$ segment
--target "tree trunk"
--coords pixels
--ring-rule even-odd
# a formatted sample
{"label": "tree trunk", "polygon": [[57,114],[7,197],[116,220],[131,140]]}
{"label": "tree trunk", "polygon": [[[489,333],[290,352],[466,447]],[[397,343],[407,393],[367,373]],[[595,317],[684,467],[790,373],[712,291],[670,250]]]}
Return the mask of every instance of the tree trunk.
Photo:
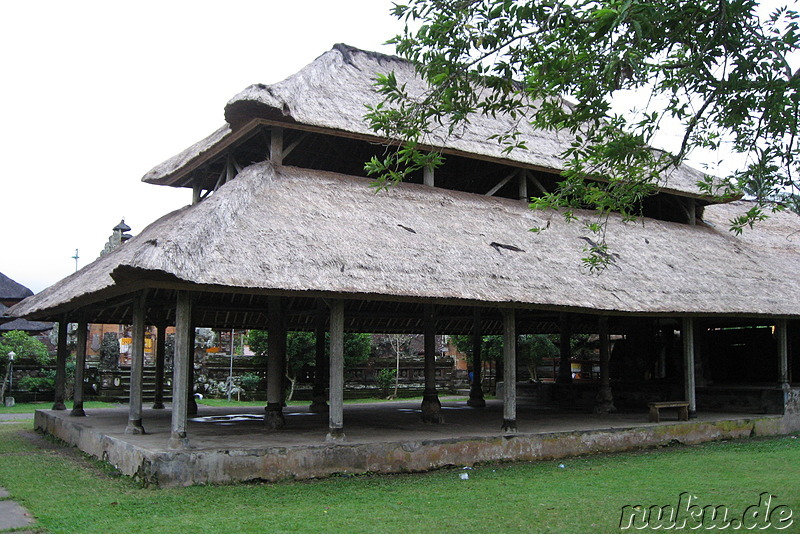
{"label": "tree trunk", "polygon": [[286,397],[285,402],[288,402],[287,403],[292,400],[294,391],[297,378],[293,378],[287,374],[286,376],[287,378],[290,382],[290,386],[288,394]]}
{"label": "tree trunk", "polygon": [[395,348],[396,352],[396,364],[395,383],[394,392],[392,397],[395,399],[398,397],[399,379],[400,361],[400,344],[399,340],[395,340],[397,344]]}
{"label": "tree trunk", "polygon": [[6,389],[7,384],[9,380],[11,367],[10,365],[6,364],[6,369],[5,376],[3,380],[0,384],[0,403],[4,402]]}

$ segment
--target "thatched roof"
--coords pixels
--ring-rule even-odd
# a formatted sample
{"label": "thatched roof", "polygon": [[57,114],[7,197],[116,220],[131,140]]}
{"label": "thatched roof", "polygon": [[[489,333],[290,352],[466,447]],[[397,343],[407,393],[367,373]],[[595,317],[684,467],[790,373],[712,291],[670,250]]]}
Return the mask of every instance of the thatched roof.
{"label": "thatched roof", "polygon": [[[410,63],[397,57],[364,51],[340,43],[288,79],[271,85],[256,84],[250,86],[230,100],[225,109],[226,125],[181,153],[154,168],[143,177],[144,181],[157,184],[173,185],[187,166],[201,160],[205,154],[234,140],[237,129],[254,118],[263,118],[304,125],[344,135],[381,141],[363,119],[368,104],[375,105],[382,99],[373,86],[376,74],[394,71],[400,84],[406,84],[411,94],[421,94],[426,88]],[[428,145],[458,154],[487,158],[512,165],[525,165],[557,173],[565,168],[560,154],[573,140],[572,136],[563,132],[546,131],[533,128],[525,120],[501,114],[496,117],[476,116],[470,118],[470,124],[453,136],[434,133],[428,141]],[[701,172],[684,165],[667,175],[662,186],[663,191],[690,196],[703,196],[695,183],[705,175]],[[489,136],[516,129],[521,132],[520,141],[524,141],[529,149],[503,154],[501,146]]]}
{"label": "thatched roof", "polygon": [[21,300],[33,294],[31,290],[6,276],[2,273],[0,273],[0,301],[16,301]]}
{"label": "thatched roof", "polygon": [[46,322],[30,321],[20,318],[18,318],[0,325],[0,332],[5,332],[17,330],[25,332],[42,332],[50,330],[53,328],[53,323]]}
{"label": "thatched roof", "polygon": [[[791,316],[800,316],[800,249],[796,238],[800,225],[796,214],[779,214],[740,238],[728,232],[725,220],[748,207],[739,203],[707,208],[706,216],[715,226],[692,226],[649,219],[644,223],[625,223],[612,214],[606,236],[615,256],[612,266],[601,275],[593,275],[581,266],[581,247],[589,237],[580,223],[568,223],[556,212],[533,212],[522,202],[404,183],[377,195],[368,179],[261,163],[248,167],[205,201],[165,215],[117,250],[11,309],[12,314],[44,319],[51,311],[131,291],[132,280],[174,280],[239,291],[275,290],[371,299],[435,299],[441,302],[483,303],[492,305],[614,313]],[[550,226],[541,233],[528,232],[531,227]]]}

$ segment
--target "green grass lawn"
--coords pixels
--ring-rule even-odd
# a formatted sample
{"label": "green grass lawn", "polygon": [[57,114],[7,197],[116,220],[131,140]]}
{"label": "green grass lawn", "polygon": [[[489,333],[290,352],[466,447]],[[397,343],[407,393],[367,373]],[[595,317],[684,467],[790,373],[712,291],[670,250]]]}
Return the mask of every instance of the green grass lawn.
{"label": "green grass lawn", "polygon": [[[51,400],[46,402],[39,402],[17,403],[12,407],[0,406],[0,415],[5,414],[23,414],[32,413],[38,409],[48,409],[52,408],[53,403]],[[121,406],[119,404],[96,401],[87,401],[83,403],[85,409],[109,408]],[[65,403],[68,410],[72,410],[73,404],[72,400]]]}
{"label": "green grass lawn", "polygon": [[681,492],[692,492],[700,505],[725,505],[738,516],[749,506],[758,504],[760,492],[776,495],[772,504],[786,505],[794,511],[795,525],[783,532],[797,531],[800,511],[800,439],[789,437],[713,443],[699,446],[683,446],[640,452],[518,464],[486,465],[470,470],[452,469],[413,475],[341,477],[315,481],[163,489],[142,487],[93,460],[33,434],[28,423],[0,423],[0,485],[9,489],[11,496],[37,517],[36,526],[51,532],[145,532],[172,533],[393,532],[397,533],[542,532],[567,533],[618,532],[621,510],[624,505],[676,505]]}

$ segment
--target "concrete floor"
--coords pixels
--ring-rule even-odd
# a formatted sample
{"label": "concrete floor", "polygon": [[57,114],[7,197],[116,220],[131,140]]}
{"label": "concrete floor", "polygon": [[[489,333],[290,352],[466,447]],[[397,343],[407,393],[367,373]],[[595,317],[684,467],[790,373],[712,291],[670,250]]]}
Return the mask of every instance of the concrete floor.
{"label": "concrete floor", "polygon": [[[444,423],[439,425],[422,423],[420,419],[419,401],[382,403],[348,404],[344,406],[344,427],[347,443],[373,443],[377,442],[501,436],[502,400],[488,400],[486,408],[477,409],[466,406],[464,401],[442,403]],[[328,415],[310,413],[305,406],[291,406],[284,408],[286,427],[277,431],[267,431],[263,425],[263,410],[258,407],[232,408],[199,405],[198,414],[189,418],[187,432],[192,448],[197,450],[236,447],[283,447],[317,445],[324,443],[328,428]],[[666,412],[663,423],[648,423],[648,412],[599,415],[549,406],[520,406],[517,413],[519,434],[616,429],[662,425],[677,421],[676,412]],[[69,411],[52,413],[139,447],[153,451],[166,450],[170,432],[171,413],[169,404],[165,410],[144,409],[142,417],[146,435],[124,435],[127,422],[127,408],[115,409],[86,410],[87,418],[71,418]],[[728,413],[700,413],[697,421],[719,421],[752,417],[752,415]]]}
{"label": "concrete floor", "polygon": [[105,459],[127,474],[160,485],[187,485],[201,483],[226,483],[252,479],[312,478],[340,472],[393,472],[420,471],[451,465],[467,465],[489,461],[558,458],[578,454],[627,450],[678,441],[688,443],[784,432],[783,416],[724,413],[701,413],[691,422],[678,422],[676,413],[665,412],[661,423],[649,423],[647,412],[598,415],[549,406],[519,405],[517,413],[518,433],[507,437],[501,431],[502,401],[490,400],[483,409],[468,408],[463,401],[442,401],[445,422],[435,426],[420,421],[419,402],[349,404],[344,406],[345,443],[325,443],[328,426],[327,415],[311,414],[306,407],[285,407],[286,428],[269,432],[263,425],[263,409],[256,407],[238,408],[199,406],[199,414],[191,417],[187,428],[190,450],[172,451],[166,447],[170,434],[170,410],[143,409],[144,435],[126,435],[127,408],[87,410],[87,417],[72,417],[68,411],[37,410],[35,425],[94,456]]}

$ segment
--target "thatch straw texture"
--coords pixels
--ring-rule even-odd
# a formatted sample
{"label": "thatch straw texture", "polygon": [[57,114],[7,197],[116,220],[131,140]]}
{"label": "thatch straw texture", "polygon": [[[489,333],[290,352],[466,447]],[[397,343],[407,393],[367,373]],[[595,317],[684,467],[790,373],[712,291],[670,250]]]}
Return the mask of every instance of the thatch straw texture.
{"label": "thatch straw texture", "polygon": [[0,301],[17,301],[34,294],[31,290],[8,277],[2,273],[0,273]]}
{"label": "thatch straw texture", "polygon": [[[123,246],[52,287],[14,307],[12,313],[33,318],[44,316],[47,310],[78,302],[89,293],[125,292],[125,281],[119,273],[167,274],[184,281],[233,288],[323,292],[353,297],[418,299],[422,298],[531,307],[644,314],[724,314],[800,316],[800,249],[794,237],[800,228],[796,214],[781,214],[742,238],[730,234],[724,221],[744,205],[710,207],[705,215],[717,226],[691,226],[648,219],[644,224],[625,223],[613,215],[609,221],[607,239],[616,256],[611,267],[598,277],[581,267],[581,246],[589,236],[580,223],[566,223],[558,212],[533,212],[522,202],[405,183],[377,194],[368,180],[331,173],[260,163],[247,168],[202,203],[178,210],[155,222]],[[529,228],[550,225],[542,233],[529,232]]]}
{"label": "thatch straw texture", "polygon": [[[226,120],[237,127],[256,116],[278,117],[286,121],[372,138],[376,135],[363,119],[367,105],[374,105],[382,100],[373,85],[376,74],[394,71],[400,83],[406,85],[411,94],[421,95],[428,87],[416,74],[412,64],[397,57],[364,51],[345,45],[337,45],[309,65],[285,80],[272,85],[257,84],[250,86],[230,100],[225,109]],[[512,165],[520,163],[559,172],[565,167],[560,154],[573,140],[572,136],[564,132],[539,130],[532,127],[521,117],[513,118],[505,113],[492,117],[478,115],[471,117],[468,127],[462,128],[454,136],[447,136],[442,127],[426,141],[430,146],[506,161]],[[196,158],[219,142],[224,128],[148,172],[142,180],[153,183],[165,183],[188,162]],[[661,186],[664,191],[693,196],[701,196],[696,184],[704,174],[687,166],[682,166],[666,175]],[[518,129],[528,149],[505,154],[497,141],[488,139],[492,135]]]}

